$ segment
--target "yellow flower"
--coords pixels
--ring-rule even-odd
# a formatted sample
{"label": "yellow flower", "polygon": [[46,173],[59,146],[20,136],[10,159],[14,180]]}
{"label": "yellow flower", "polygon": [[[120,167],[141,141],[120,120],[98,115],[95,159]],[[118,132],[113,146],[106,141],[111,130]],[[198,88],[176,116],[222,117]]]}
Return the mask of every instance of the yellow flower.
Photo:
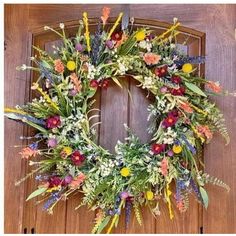
{"label": "yellow flower", "polygon": [[130,175],[130,169],[126,167],[125,167],[121,169],[120,174],[124,177],[126,177]]}
{"label": "yellow flower", "polygon": [[135,37],[137,41],[141,41],[145,39],[146,35],[144,30],[140,30],[142,31],[138,31],[135,35]]}
{"label": "yellow flower", "polygon": [[182,68],[183,72],[186,73],[190,73],[191,72],[193,68],[191,64],[189,63],[187,63],[183,65]]}
{"label": "yellow flower", "polygon": [[154,193],[151,191],[147,191],[145,195],[147,200],[153,200],[154,197]]}
{"label": "yellow flower", "polygon": [[75,62],[73,61],[68,61],[67,64],[67,69],[71,71],[75,70],[76,66]]}
{"label": "yellow flower", "polygon": [[174,145],[172,149],[174,153],[178,154],[179,153],[182,151],[182,147],[178,145]]}
{"label": "yellow flower", "polygon": [[63,156],[67,156],[71,155],[73,150],[71,149],[73,148],[66,146],[68,147],[65,147],[63,148],[61,153]]}

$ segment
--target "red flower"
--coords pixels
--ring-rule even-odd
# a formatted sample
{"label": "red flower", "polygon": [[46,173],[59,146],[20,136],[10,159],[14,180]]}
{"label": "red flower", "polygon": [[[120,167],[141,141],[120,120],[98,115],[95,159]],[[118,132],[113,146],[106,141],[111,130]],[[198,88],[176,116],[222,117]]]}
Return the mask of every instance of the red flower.
{"label": "red flower", "polygon": [[90,87],[97,88],[99,85],[98,81],[96,80],[91,80],[90,83]]}
{"label": "red flower", "polygon": [[173,115],[174,114],[169,114],[168,117],[163,120],[162,125],[166,128],[170,127],[174,125],[175,125],[176,121],[177,123],[178,117]]}
{"label": "red flower", "polygon": [[46,121],[46,127],[49,129],[56,128],[60,126],[61,124],[60,117],[58,116],[51,116],[53,117],[49,117]]}
{"label": "red flower", "polygon": [[105,79],[101,82],[100,86],[105,89],[107,89],[109,84],[109,80]]}
{"label": "red flower", "polygon": [[167,75],[168,71],[167,72],[168,66],[166,65],[162,67],[159,67],[155,68],[154,72],[156,76],[161,77],[163,77]]}
{"label": "red flower", "polygon": [[171,81],[176,84],[177,84],[181,83],[182,79],[178,76],[174,75],[171,77]]}
{"label": "red flower", "polygon": [[121,30],[120,32],[116,32],[112,33],[111,38],[113,41],[117,41],[116,42],[121,40],[122,38],[122,36],[123,34]]}
{"label": "red flower", "polygon": [[154,154],[159,154],[164,151],[165,147],[165,144],[152,144],[151,149]]}
{"label": "red flower", "polygon": [[183,96],[185,92],[185,88],[182,86],[181,85],[178,89],[174,89],[174,88],[170,90],[172,91],[170,91],[172,95],[177,96]]}
{"label": "red flower", "polygon": [[85,157],[85,156],[78,151],[74,151],[72,155],[71,154],[71,159],[74,165],[78,166],[82,165],[83,161],[84,163]]}
{"label": "red flower", "polygon": [[49,188],[55,187],[61,185],[62,183],[62,179],[61,178],[57,176],[54,176],[50,178],[49,181]]}

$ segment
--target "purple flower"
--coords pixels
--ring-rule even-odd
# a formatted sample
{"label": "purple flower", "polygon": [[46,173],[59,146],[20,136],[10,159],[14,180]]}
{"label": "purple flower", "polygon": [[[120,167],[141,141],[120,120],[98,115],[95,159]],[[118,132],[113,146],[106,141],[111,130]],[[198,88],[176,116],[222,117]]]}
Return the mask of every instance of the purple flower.
{"label": "purple flower", "polygon": [[67,175],[64,179],[64,183],[66,184],[70,184],[72,182],[73,178],[71,175]]}
{"label": "purple flower", "polygon": [[120,195],[121,199],[125,199],[129,197],[129,193],[124,191],[125,192],[121,192]]}
{"label": "purple flower", "polygon": [[78,43],[75,45],[75,49],[80,52],[83,52],[84,50],[84,48],[82,44]]}
{"label": "purple flower", "polygon": [[52,148],[56,146],[58,144],[56,139],[54,138],[49,138],[47,142],[48,146],[48,147],[52,147]]}
{"label": "purple flower", "polygon": [[106,42],[106,46],[110,49],[112,49],[114,46],[113,42],[111,40],[107,40]]}
{"label": "purple flower", "polygon": [[168,156],[172,157],[174,154],[172,150],[169,150],[167,153]]}
{"label": "purple flower", "polygon": [[160,92],[162,93],[166,93],[168,91],[167,87],[164,86],[160,88]]}
{"label": "purple flower", "polygon": [[79,92],[75,89],[73,89],[69,91],[69,95],[72,96],[77,96],[75,95]]}

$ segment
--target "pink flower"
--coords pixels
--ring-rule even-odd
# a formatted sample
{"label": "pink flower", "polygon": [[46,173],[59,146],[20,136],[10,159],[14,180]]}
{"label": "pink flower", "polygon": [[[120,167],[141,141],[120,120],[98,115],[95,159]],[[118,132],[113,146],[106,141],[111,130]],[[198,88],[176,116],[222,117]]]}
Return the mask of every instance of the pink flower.
{"label": "pink flower", "polygon": [[74,86],[74,90],[77,90],[75,91],[80,92],[82,88],[82,86],[81,82],[75,73],[73,73],[70,75],[70,79]]}
{"label": "pink flower", "polygon": [[163,176],[167,176],[168,172],[168,160],[166,158],[163,158],[162,162],[161,160],[161,172]]}
{"label": "pink flower", "polygon": [[185,92],[185,87],[181,86],[177,89],[172,88],[170,91],[172,95],[177,96],[183,96]]}
{"label": "pink flower", "polygon": [[181,83],[182,79],[178,76],[174,75],[171,77],[171,81],[176,84],[177,84]]}
{"label": "pink flower", "polygon": [[216,93],[220,93],[222,90],[222,89],[219,84],[219,83],[211,81],[208,81],[206,84],[206,88],[210,89],[211,90]]}
{"label": "pink flower", "polygon": [[70,187],[74,189],[79,187],[84,181],[86,178],[86,176],[82,173],[81,173],[73,179],[69,185]]}
{"label": "pink flower", "polygon": [[167,75],[168,73],[168,66],[167,65],[163,65],[165,66],[155,68],[154,72],[156,76],[161,77],[163,77]]}
{"label": "pink flower", "polygon": [[39,150],[30,148],[31,147],[25,147],[27,148],[23,148],[21,152],[18,154],[20,154],[22,159],[27,159],[31,157],[35,157],[36,155],[40,154]]}
{"label": "pink flower", "polygon": [[110,12],[110,8],[106,7],[105,6],[102,10],[102,14],[101,18],[104,26],[106,24],[108,17],[109,19]]}
{"label": "pink flower", "polygon": [[49,117],[46,121],[46,127],[49,129],[51,129],[59,127],[61,124],[60,117],[58,116],[51,116],[53,117]]}
{"label": "pink flower", "polygon": [[206,125],[199,125],[196,127],[198,132],[203,135],[205,135],[205,136],[208,140],[212,139],[213,134],[212,133],[208,126]]}
{"label": "pink flower", "polygon": [[74,165],[78,166],[82,165],[85,160],[85,156],[78,151],[74,151],[71,156],[71,159]]}
{"label": "pink flower", "polygon": [[57,176],[54,176],[50,178],[49,181],[49,188],[55,187],[61,185],[62,183],[62,179],[61,178]]}
{"label": "pink flower", "polygon": [[151,151],[155,154],[159,154],[164,151],[165,147],[165,144],[152,144],[151,149]]}
{"label": "pink flower", "polygon": [[188,113],[193,113],[193,109],[191,107],[188,102],[184,102],[186,103],[181,103],[180,106],[180,108],[184,111]]}
{"label": "pink flower", "polygon": [[158,63],[160,61],[161,57],[162,56],[152,53],[145,53],[143,57],[144,60],[147,65],[154,65]]}
{"label": "pink flower", "polygon": [[48,146],[49,147],[53,147],[57,146],[57,140],[54,138],[49,138],[47,142]]}
{"label": "pink flower", "polygon": [[55,71],[59,73],[63,73],[64,71],[64,66],[61,60],[59,59],[58,59],[54,61],[54,67]]}

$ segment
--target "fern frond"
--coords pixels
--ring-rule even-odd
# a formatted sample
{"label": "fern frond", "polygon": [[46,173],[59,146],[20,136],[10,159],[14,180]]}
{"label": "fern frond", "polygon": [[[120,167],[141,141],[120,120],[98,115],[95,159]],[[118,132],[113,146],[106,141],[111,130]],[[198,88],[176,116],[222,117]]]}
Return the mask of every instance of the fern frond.
{"label": "fern frond", "polygon": [[205,184],[210,183],[217,186],[221,187],[225,189],[229,192],[230,191],[230,187],[221,180],[215,177],[208,175],[210,174],[204,173],[202,176],[203,181]]}

